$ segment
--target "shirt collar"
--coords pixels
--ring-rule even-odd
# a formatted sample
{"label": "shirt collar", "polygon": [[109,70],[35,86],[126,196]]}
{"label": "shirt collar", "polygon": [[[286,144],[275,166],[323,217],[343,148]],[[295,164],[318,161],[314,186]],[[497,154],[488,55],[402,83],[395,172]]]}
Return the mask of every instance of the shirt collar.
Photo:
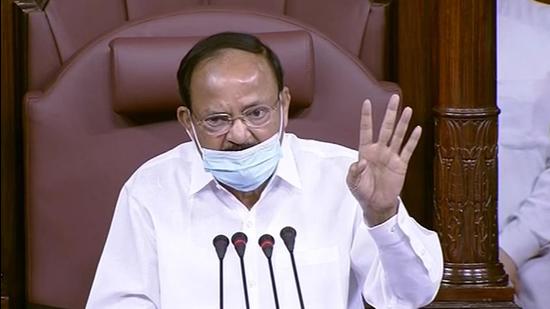
{"label": "shirt collar", "polygon": [[192,150],[186,153],[191,156],[190,161],[190,183],[189,194],[192,195],[199,192],[201,190],[211,182],[215,181],[212,175],[205,171],[203,163],[202,158],[193,141],[189,141],[189,145]]}
{"label": "shirt collar", "polygon": [[299,189],[303,188],[302,187],[301,179],[300,177],[292,148],[292,144],[295,143],[296,136],[292,134],[286,134],[285,132],[282,145],[282,156],[280,160],[276,171],[274,176],[280,178],[289,184]]}
{"label": "shirt collar", "polygon": [[[291,145],[296,137],[292,134],[285,134],[283,139],[282,148],[282,155],[274,175],[280,178],[289,184],[299,189],[302,187]],[[191,141],[189,146],[193,148],[190,160],[191,161],[190,186],[190,195],[196,194],[209,184],[215,180],[211,174],[205,171],[201,156],[196,148],[194,143]]]}

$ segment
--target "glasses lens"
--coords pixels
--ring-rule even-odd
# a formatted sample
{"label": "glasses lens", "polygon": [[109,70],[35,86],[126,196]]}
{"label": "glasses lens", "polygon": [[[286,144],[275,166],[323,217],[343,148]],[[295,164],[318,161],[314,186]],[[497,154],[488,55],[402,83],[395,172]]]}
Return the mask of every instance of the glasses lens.
{"label": "glasses lens", "polygon": [[206,130],[212,133],[222,133],[230,128],[232,123],[231,117],[228,115],[211,115],[204,119],[202,122],[203,125]]}
{"label": "glasses lens", "polygon": [[221,135],[226,133],[229,131],[235,120],[240,118],[248,127],[257,128],[264,126],[271,120],[272,113],[277,104],[273,107],[265,105],[255,106],[248,109],[243,112],[242,116],[233,118],[228,114],[215,114],[207,117],[200,121],[200,123],[208,133],[215,135]]}
{"label": "glasses lens", "polygon": [[272,109],[270,106],[257,106],[252,108],[248,110],[243,113],[243,117],[248,125],[253,127],[257,127],[262,126],[266,124],[270,121]]}

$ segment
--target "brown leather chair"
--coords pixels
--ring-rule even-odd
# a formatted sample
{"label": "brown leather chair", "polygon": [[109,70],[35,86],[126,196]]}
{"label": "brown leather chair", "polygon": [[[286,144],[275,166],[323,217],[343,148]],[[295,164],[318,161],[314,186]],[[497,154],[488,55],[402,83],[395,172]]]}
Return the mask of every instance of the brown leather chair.
{"label": "brown leather chair", "polygon": [[267,1],[245,0],[128,0],[121,1],[103,0],[73,0],[69,1],[57,0],[49,0],[43,11],[34,11],[29,14],[28,22],[29,36],[28,66],[29,74],[28,84],[30,89],[44,90],[60,71],[63,65],[85,46],[98,37],[121,26],[128,21],[135,21],[185,9],[230,7],[289,17],[308,24],[325,34],[349,52],[360,59],[378,79],[387,79],[389,70],[388,31],[388,18],[391,0],[271,0]]}
{"label": "brown leather chair", "polygon": [[211,9],[185,11],[130,23],[97,39],[67,61],[57,79],[42,92],[29,92],[25,99],[25,146],[27,278],[27,296],[30,303],[45,306],[81,309],[85,304],[110,223],[117,195],[123,183],[138,166],[146,160],[187,140],[185,132],[175,119],[175,109],[179,102],[175,75],[180,59],[194,42],[201,37],[221,31],[257,32],[280,55],[292,95],[292,116],[287,130],[300,136],[334,142],[355,148],[358,138],[361,102],[366,98],[372,98],[377,128],[390,95],[400,91],[396,85],[378,82],[357,59],[321,33],[292,19],[261,13]]}

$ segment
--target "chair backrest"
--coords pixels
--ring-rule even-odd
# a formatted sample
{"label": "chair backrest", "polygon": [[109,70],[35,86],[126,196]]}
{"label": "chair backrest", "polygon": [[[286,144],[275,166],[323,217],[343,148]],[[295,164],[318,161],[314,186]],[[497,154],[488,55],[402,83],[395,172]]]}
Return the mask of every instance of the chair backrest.
{"label": "chair backrest", "polygon": [[84,306],[109,227],[118,193],[123,183],[139,165],[148,159],[187,140],[185,132],[175,119],[175,107],[178,103],[175,76],[179,61],[191,44],[200,37],[223,31],[256,32],[280,55],[293,98],[293,113],[287,130],[300,136],[334,142],[355,148],[358,138],[361,102],[370,97],[374,104],[375,128],[379,127],[383,112],[390,94],[399,92],[397,85],[378,82],[356,58],[320,33],[291,19],[259,13],[214,9],[210,10],[189,10],[127,24],[88,45],[68,61],[55,81],[43,92],[30,92],[25,97],[25,121],[26,195],[27,293],[29,302],[53,307],[80,308]]}
{"label": "chair backrest", "polygon": [[101,35],[117,28],[129,21],[134,21],[184,9],[201,8],[229,7],[256,11],[276,15],[287,16],[308,24],[319,30],[361,60],[378,79],[386,79],[389,73],[388,28],[389,0],[271,0],[267,1],[245,0],[107,0],[73,0],[69,1],[59,0],[49,0],[44,10],[30,13],[28,20],[29,35],[28,40],[29,50],[28,55],[29,85],[30,89],[44,89],[59,72],[61,67],[86,45]]}

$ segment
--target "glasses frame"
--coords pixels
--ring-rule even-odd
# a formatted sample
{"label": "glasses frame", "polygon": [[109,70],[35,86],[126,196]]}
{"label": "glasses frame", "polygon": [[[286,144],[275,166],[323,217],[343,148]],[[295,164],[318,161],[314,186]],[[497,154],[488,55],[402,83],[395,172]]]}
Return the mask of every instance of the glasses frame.
{"label": "glasses frame", "polygon": [[[280,93],[279,93],[275,102],[271,105],[261,104],[251,106],[245,109],[240,115],[234,116],[228,113],[216,113],[210,114],[206,116],[201,119],[197,118],[190,110],[191,117],[195,119],[197,125],[203,127],[205,132],[209,135],[214,136],[220,136],[226,134],[230,131],[234,124],[237,119],[239,119],[249,128],[256,129],[264,127],[272,121],[272,112],[279,106],[281,101],[281,97]],[[247,119],[243,112],[245,112],[250,108],[254,108],[263,107],[263,106],[267,107],[270,112],[269,119],[263,124],[258,126],[250,124]],[[219,132],[213,132],[205,123],[206,119],[215,116],[225,116],[231,121],[227,129],[222,130]]]}

